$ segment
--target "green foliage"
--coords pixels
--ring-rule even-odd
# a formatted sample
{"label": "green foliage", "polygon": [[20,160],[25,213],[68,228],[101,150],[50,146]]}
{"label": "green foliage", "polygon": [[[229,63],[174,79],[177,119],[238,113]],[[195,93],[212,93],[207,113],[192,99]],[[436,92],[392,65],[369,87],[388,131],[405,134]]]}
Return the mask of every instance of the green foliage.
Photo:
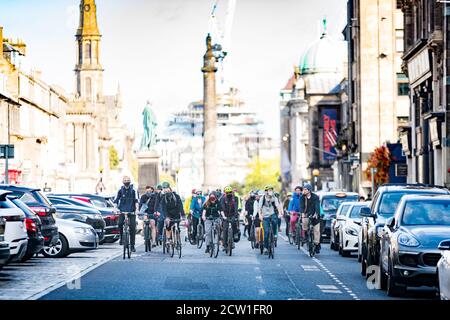
{"label": "green foliage", "polygon": [[246,176],[245,181],[245,185],[244,192],[247,193],[253,190],[259,189],[263,189],[265,185],[270,184],[274,186],[276,192],[281,189],[281,185],[279,181],[280,171],[280,161],[278,157],[277,158],[263,159],[255,158],[249,165],[251,172]]}
{"label": "green foliage", "polygon": [[118,169],[120,161],[119,158],[117,150],[113,147],[115,146],[110,146],[109,151],[109,162],[110,168],[111,170],[115,170]]}
{"label": "green foliage", "polygon": [[234,189],[236,189],[239,194],[242,195],[245,191],[245,185],[240,183],[236,181],[234,181],[229,185]]}

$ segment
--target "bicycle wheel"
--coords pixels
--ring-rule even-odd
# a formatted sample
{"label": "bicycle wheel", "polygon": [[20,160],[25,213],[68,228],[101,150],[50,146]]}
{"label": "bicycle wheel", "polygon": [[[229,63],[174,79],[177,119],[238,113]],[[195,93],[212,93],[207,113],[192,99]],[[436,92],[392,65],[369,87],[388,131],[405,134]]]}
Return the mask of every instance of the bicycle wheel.
{"label": "bicycle wheel", "polygon": [[169,252],[171,257],[175,256],[174,255],[175,250],[174,235],[172,232],[172,239],[169,245],[169,248],[167,248],[171,251]]}
{"label": "bicycle wheel", "polygon": [[315,246],[313,240],[312,230],[309,230],[309,234],[308,238],[309,242],[309,253],[310,257],[314,257],[315,253]]}
{"label": "bicycle wheel", "polygon": [[221,232],[217,229],[219,228],[215,228],[214,230],[213,237],[213,246],[211,250],[213,251],[214,258],[217,258],[219,251],[220,248],[219,243],[220,239],[219,238],[219,232]]}
{"label": "bicycle wheel", "polygon": [[300,249],[301,248],[303,244],[303,240],[301,236],[301,225],[299,225],[301,224],[297,225],[296,230],[296,236],[298,240],[297,241],[297,247],[299,251]]}
{"label": "bicycle wheel", "polygon": [[127,242],[126,231],[124,230],[122,234],[122,238],[123,250],[123,259],[127,258],[126,257],[126,250],[128,245]]}
{"label": "bicycle wheel", "polygon": [[264,252],[264,232],[262,226],[260,229],[259,245],[261,256]]}
{"label": "bicycle wheel", "polygon": [[180,231],[177,230],[176,233],[176,238],[175,236],[176,242],[176,248],[178,252],[179,259],[181,258],[182,254],[182,247]]}
{"label": "bicycle wheel", "polygon": [[188,239],[191,245],[194,245],[195,243],[193,236],[193,225],[191,220],[189,223],[189,227],[187,228],[188,234]]}
{"label": "bicycle wheel", "polygon": [[233,238],[233,230],[231,226],[230,226],[228,230],[228,235],[227,252],[230,257],[232,254]]}
{"label": "bicycle wheel", "polygon": [[204,230],[203,226],[201,222],[200,221],[197,227],[197,248],[201,248],[204,241]]}
{"label": "bicycle wheel", "polygon": [[145,223],[144,228],[144,238],[145,248],[145,252],[147,252],[150,250],[149,246],[150,248],[149,239],[149,227],[147,223]]}
{"label": "bicycle wheel", "polygon": [[269,245],[269,258],[275,259],[274,258],[275,246],[275,241],[273,232],[272,230],[270,234]]}
{"label": "bicycle wheel", "polygon": [[253,223],[250,230],[249,238],[250,237],[251,248],[254,249],[256,244],[255,235],[255,228]]}
{"label": "bicycle wheel", "polygon": [[162,240],[163,244],[162,242],[163,248],[163,254],[166,254],[166,250],[168,253],[167,246],[167,242],[166,233],[164,229],[163,231],[163,242]]}

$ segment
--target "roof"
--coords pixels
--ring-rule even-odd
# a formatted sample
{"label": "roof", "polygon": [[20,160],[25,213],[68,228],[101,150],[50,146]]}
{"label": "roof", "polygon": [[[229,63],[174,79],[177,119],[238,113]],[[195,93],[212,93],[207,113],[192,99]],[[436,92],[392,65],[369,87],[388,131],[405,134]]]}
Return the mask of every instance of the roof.
{"label": "roof", "polygon": [[426,185],[420,184],[401,184],[397,185],[391,184],[393,185],[386,184],[388,185],[383,185],[378,188],[377,192],[398,192],[406,190],[408,190],[425,191],[423,192],[432,191],[438,193],[446,194],[450,194],[449,190],[443,187],[439,186]]}
{"label": "roof", "polygon": [[283,89],[284,90],[292,90],[295,84],[295,75],[292,75],[288,81]]}
{"label": "roof", "polygon": [[425,200],[429,201],[429,200],[433,201],[444,200],[449,200],[450,202],[450,195],[445,195],[427,194],[410,194],[402,197],[402,200],[409,201],[421,201]]}

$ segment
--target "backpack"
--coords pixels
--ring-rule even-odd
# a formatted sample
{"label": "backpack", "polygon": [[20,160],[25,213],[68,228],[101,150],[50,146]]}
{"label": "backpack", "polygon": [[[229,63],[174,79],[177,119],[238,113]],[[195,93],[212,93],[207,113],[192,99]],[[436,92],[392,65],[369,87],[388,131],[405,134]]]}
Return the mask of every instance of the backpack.
{"label": "backpack", "polygon": [[172,196],[168,199],[167,195],[164,195],[164,199],[166,206],[167,210],[172,211],[174,211],[178,206],[176,197],[174,193],[172,193]]}
{"label": "backpack", "polygon": [[225,196],[224,200],[225,208],[226,208],[225,212],[229,214],[234,208],[235,204],[235,198],[233,195],[232,199],[231,204],[230,206],[230,202],[226,201],[229,199]]}
{"label": "backpack", "polygon": [[[269,207],[271,204],[274,208],[274,213],[278,215],[278,209],[276,205],[275,206],[275,202],[274,197],[270,203],[269,202]],[[266,198],[264,195],[262,203],[262,207],[264,207]]]}

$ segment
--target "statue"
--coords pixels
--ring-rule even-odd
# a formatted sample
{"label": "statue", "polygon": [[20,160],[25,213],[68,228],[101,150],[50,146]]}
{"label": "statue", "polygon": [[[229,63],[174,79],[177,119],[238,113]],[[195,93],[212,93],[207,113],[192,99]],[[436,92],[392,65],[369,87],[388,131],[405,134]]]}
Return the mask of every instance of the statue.
{"label": "statue", "polygon": [[155,130],[157,125],[156,117],[151,109],[151,105],[149,101],[147,101],[147,104],[142,113],[143,117],[143,125],[144,131],[141,142],[140,151],[147,151],[151,150],[156,143],[156,134]]}

